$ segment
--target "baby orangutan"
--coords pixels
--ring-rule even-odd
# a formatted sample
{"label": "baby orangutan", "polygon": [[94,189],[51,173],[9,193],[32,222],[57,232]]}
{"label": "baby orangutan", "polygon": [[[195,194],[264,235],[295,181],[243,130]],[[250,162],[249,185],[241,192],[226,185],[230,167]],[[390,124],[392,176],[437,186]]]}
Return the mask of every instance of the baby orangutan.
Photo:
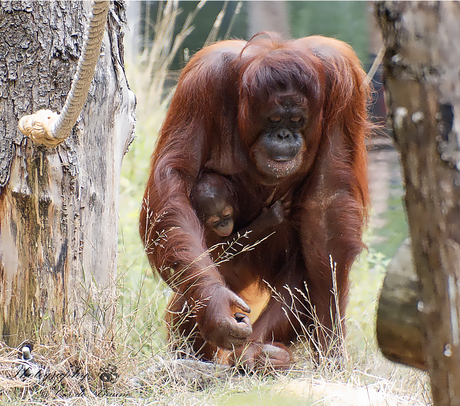
{"label": "baby orangutan", "polygon": [[260,215],[249,225],[234,232],[234,227],[238,217],[238,211],[236,199],[236,194],[230,181],[224,176],[210,172],[205,172],[200,176],[191,192],[190,197],[192,205],[205,228],[205,236],[208,246],[221,242],[230,242],[239,237],[248,233],[246,243],[253,244],[258,239],[265,237],[264,231],[283,222],[284,218],[284,208],[280,201],[275,202],[271,207],[264,209]]}

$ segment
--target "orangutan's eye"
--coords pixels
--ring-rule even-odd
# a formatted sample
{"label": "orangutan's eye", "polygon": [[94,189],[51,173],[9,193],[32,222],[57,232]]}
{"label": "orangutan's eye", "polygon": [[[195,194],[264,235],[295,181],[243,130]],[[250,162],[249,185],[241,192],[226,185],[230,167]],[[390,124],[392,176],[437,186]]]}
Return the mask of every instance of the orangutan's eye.
{"label": "orangutan's eye", "polygon": [[273,115],[269,117],[270,121],[276,123],[281,121],[281,116],[279,115]]}

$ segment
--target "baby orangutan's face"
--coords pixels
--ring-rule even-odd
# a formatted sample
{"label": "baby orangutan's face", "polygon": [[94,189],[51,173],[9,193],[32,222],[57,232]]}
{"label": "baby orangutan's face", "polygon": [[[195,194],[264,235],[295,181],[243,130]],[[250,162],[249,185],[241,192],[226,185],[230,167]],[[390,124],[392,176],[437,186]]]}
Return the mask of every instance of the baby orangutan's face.
{"label": "baby orangutan's face", "polygon": [[221,237],[227,237],[232,233],[234,225],[233,212],[233,207],[227,204],[223,209],[210,216],[205,220],[205,226],[212,230]]}

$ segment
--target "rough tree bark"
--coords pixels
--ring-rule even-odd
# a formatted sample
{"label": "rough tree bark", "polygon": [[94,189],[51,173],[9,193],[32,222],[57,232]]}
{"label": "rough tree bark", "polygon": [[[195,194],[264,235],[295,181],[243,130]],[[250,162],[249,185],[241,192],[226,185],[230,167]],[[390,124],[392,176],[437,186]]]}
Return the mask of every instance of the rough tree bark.
{"label": "rough tree bark", "polygon": [[0,109],[2,117],[0,128],[0,337],[9,345],[16,345],[25,339],[43,338],[63,325],[70,325],[88,343],[94,342],[94,335],[102,333],[110,324],[114,309],[117,247],[119,173],[123,156],[133,136],[135,99],[128,87],[124,72],[121,24],[123,9],[119,1],[111,5],[100,57],[85,106],[71,136],[61,145],[54,149],[36,146],[17,129],[18,118],[45,107],[59,112],[65,101],[81,50],[85,23],[90,10],[90,2],[49,1],[44,2],[14,1],[0,3]]}
{"label": "rough tree bark", "polygon": [[424,347],[428,370],[430,374],[434,405],[460,405],[460,166],[460,49],[457,44],[460,37],[460,2],[377,2],[376,11],[382,31],[386,51],[384,59],[385,81],[390,118],[393,125],[396,143],[401,153],[406,189],[405,197],[415,266],[422,285],[422,298],[418,305],[424,331]]}

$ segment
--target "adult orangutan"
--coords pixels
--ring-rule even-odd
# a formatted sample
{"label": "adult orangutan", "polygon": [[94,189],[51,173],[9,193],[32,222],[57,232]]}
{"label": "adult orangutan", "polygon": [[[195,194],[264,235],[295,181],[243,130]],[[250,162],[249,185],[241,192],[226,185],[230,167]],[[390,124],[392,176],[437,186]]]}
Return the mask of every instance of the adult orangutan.
{"label": "adult orangutan", "polygon": [[[368,198],[365,137],[369,128],[366,111],[368,90],[363,83],[365,75],[355,54],[349,46],[338,40],[316,36],[284,42],[274,33],[262,33],[247,41],[233,40],[216,43],[198,52],[184,68],[161,131],[155,152],[141,210],[140,231],[150,263],[175,292],[167,310],[171,332],[184,334],[192,340],[194,350],[206,360],[228,351],[226,359],[231,361],[237,358],[246,366],[253,367],[268,360],[276,368],[290,364],[291,356],[287,347],[302,331],[301,324],[309,330],[314,348],[325,351],[334,337],[334,325],[343,325],[349,287],[348,274],[353,261],[363,247],[362,233],[367,214]],[[235,227],[236,231],[248,225],[275,202],[280,201],[289,209],[281,223],[266,230],[270,236],[251,250],[237,255],[234,259],[216,264],[208,252],[201,223],[191,205],[190,194],[202,171],[211,171],[225,176],[234,187],[239,214]],[[333,276],[331,258],[335,265],[338,307],[333,295]],[[313,309],[323,328],[313,329]],[[271,297],[267,285],[279,292],[277,298]]]}

